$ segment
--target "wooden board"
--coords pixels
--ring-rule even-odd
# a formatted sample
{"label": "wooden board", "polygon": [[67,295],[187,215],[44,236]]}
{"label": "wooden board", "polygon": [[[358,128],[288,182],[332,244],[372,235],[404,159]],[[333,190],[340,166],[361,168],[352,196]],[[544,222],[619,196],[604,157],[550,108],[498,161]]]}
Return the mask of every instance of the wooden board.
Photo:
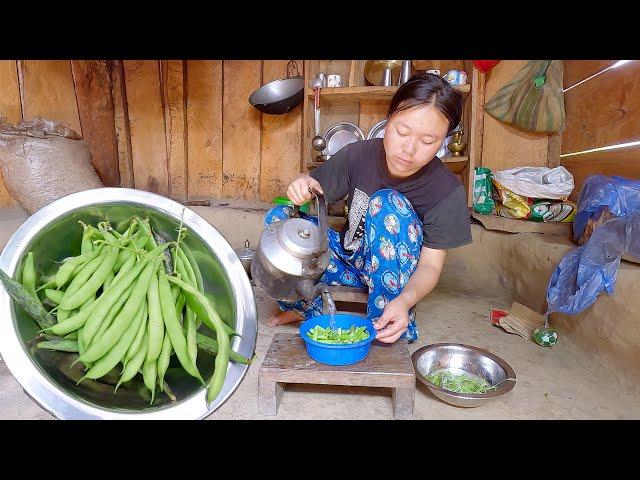
{"label": "wooden board", "polygon": [[563,87],[566,89],[614,64],[617,60],[565,60],[564,64]]}
{"label": "wooden board", "polygon": [[[414,69],[419,70],[424,70],[439,69],[442,77],[450,70],[464,70],[464,65],[463,60],[413,60]],[[467,72],[470,76],[471,73],[468,69]]]}
{"label": "wooden board", "polygon": [[127,100],[131,137],[133,168],[136,188],[168,196],[168,184],[167,155],[164,119],[160,86],[160,76],[158,60],[124,60],[124,66]]}
{"label": "wooden board", "polygon": [[584,181],[589,175],[600,174],[611,176],[616,175],[633,179],[640,179],[640,147],[635,147],[623,148],[615,150],[595,152],[591,153],[560,158],[561,164],[571,172],[574,177],[574,181],[575,187],[570,199],[577,202]]}
{"label": "wooden board", "polygon": [[[16,123],[21,121],[22,117],[19,86],[16,61],[14,60],[0,60],[0,92],[2,92],[0,96],[0,117],[4,116],[9,123]],[[0,207],[7,207],[17,205],[16,201],[12,199],[5,185],[1,170],[0,172]]]}
{"label": "wooden board", "polygon": [[223,148],[222,125],[222,61],[215,60],[211,61],[193,60],[186,62],[187,94],[186,112],[187,116],[187,167],[188,177],[187,190],[189,200],[213,198],[220,198],[222,194],[222,154]]}
{"label": "wooden board", "polygon": [[360,104],[358,124],[366,139],[372,127],[377,123],[385,119],[389,106],[389,100],[378,101],[361,101]]}
{"label": "wooden board", "polygon": [[167,145],[169,181],[169,195],[173,200],[182,201],[187,201],[187,145],[185,140],[186,132],[185,100],[186,102],[184,75],[184,62],[179,60],[162,60],[161,65],[162,88],[164,104],[166,141]]}
{"label": "wooden board", "polygon": [[511,233],[538,233],[554,235],[559,235],[569,239],[572,235],[572,223],[552,222],[547,223],[522,220],[508,218],[495,215],[484,215],[474,212],[471,215],[484,226],[488,230],[492,230]]}
{"label": "wooden board", "polygon": [[[260,200],[269,202],[276,196],[285,195],[287,186],[300,172],[301,142],[302,128],[302,108],[298,107],[286,115],[262,115],[262,137],[260,159]],[[265,60],[263,64],[262,83],[266,84],[270,81],[285,77],[288,60]],[[297,60],[298,70],[302,75],[303,65],[303,60]]]}
{"label": "wooden board", "polygon": [[15,60],[0,60],[0,92],[3,92],[0,96],[0,117],[3,116],[11,123],[19,123],[22,119],[22,115],[17,67]]}
{"label": "wooden board", "polygon": [[[547,166],[548,136],[524,132],[500,122],[484,112],[483,117],[482,165],[493,170],[501,170],[523,166]],[[525,65],[528,61],[503,60],[486,74],[485,93],[485,103],[489,101],[497,91],[510,81],[521,68]]]}
{"label": "wooden board", "polygon": [[566,123],[563,131],[562,146],[562,153],[570,153],[622,143],[640,140],[640,61],[634,61],[617,68],[606,72],[565,93]]}
{"label": "wooden board", "polygon": [[249,103],[248,99],[252,92],[261,86],[262,70],[262,62],[250,60],[232,60],[223,62],[223,76],[224,80],[223,99],[223,136],[224,140],[223,157],[223,180],[222,191],[223,197],[232,199],[255,200],[259,199],[261,128],[261,113]]}
{"label": "wooden board", "polygon": [[114,108],[114,123],[117,146],[120,181],[120,186],[124,188],[134,188],[135,184],[134,177],[132,155],[130,131],[129,122],[123,64],[121,59],[107,62],[107,65],[110,73],[112,101]]}
{"label": "wooden board", "polygon": [[[364,100],[368,101],[381,100],[389,101],[398,90],[397,86],[361,86],[357,87],[330,87],[322,89],[320,94],[322,99],[326,98],[328,100],[335,101],[342,100],[347,101]],[[470,90],[470,83],[463,85],[457,85],[453,88],[462,93],[468,93]],[[309,98],[314,96],[313,89],[306,87],[306,94]]]}
{"label": "wooden board", "polygon": [[276,333],[262,363],[259,373],[259,408],[262,414],[276,415],[279,398],[283,392],[283,383],[291,383],[378,387],[393,388],[395,418],[411,418],[413,411],[415,384],[415,374],[406,342],[398,341],[392,344],[384,344],[374,340],[368,355],[363,361],[351,365],[335,366],[320,364],[309,357],[303,341],[298,334]]}
{"label": "wooden board", "polygon": [[70,60],[21,60],[19,73],[22,77],[22,83],[23,119],[28,120],[38,116],[61,122],[82,136],[82,131],[78,111],[71,65]]}
{"label": "wooden board", "polygon": [[[303,154],[302,161],[302,172],[309,172],[308,165],[313,162],[318,154],[312,147],[312,139],[315,135],[314,128],[314,106],[313,97],[305,97],[303,103],[303,137],[302,150]],[[308,85],[311,80],[316,77],[320,67],[320,60],[305,60],[304,65],[305,79]]]}
{"label": "wooden board", "polygon": [[467,107],[469,114],[470,129],[467,137],[469,144],[469,161],[467,173],[467,198],[468,206],[473,205],[473,185],[475,168],[483,165],[482,152],[483,154],[484,123],[485,113],[483,107],[485,101],[486,87],[486,75],[473,68],[471,71],[472,92],[470,97],[467,102]]}
{"label": "wooden board", "polygon": [[80,120],[83,132],[83,139],[87,142],[91,155],[91,160],[103,184],[108,187],[120,187],[120,180],[118,158],[118,150],[114,119],[114,111],[111,93],[110,81],[106,61],[102,60],[73,60],[71,63]]}

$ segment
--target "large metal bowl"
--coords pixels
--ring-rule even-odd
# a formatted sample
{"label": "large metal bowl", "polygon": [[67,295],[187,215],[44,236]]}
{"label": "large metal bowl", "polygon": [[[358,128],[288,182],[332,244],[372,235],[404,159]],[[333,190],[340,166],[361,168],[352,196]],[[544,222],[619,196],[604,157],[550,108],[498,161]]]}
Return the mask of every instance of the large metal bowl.
{"label": "large metal bowl", "polygon": [[[412,360],[417,378],[431,393],[444,402],[461,407],[477,407],[505,394],[513,389],[516,377],[515,372],[506,361],[483,349],[468,345],[452,343],[440,343],[421,347],[412,354]],[[483,394],[471,394],[457,393],[438,387],[427,380],[425,376],[445,369],[455,374],[466,373],[484,379],[493,386],[499,384],[496,389]]]}
{"label": "large metal bowl", "polygon": [[[28,251],[33,251],[37,269],[47,275],[55,271],[56,265],[53,261],[78,254],[82,231],[77,222],[94,223],[103,219],[109,220],[114,227],[136,215],[149,217],[152,227],[166,239],[175,239],[182,215],[183,225],[189,231],[183,243],[193,254],[202,272],[205,293],[213,299],[222,318],[243,336],[233,337],[232,348],[243,356],[253,357],[257,331],[257,312],[254,294],[243,266],[231,247],[216,229],[200,216],[176,202],[152,193],[132,189],[104,188],[75,193],[60,199],[41,209],[24,222],[11,238],[0,256],[0,268],[17,280]],[[78,376],[82,376],[81,363],[68,370],[74,354],[29,348],[28,343],[36,334],[38,327],[10,298],[0,287],[0,352],[5,363],[27,394],[41,406],[56,417],[62,419],[201,419],[215,411],[237,388],[248,369],[247,365],[230,362],[224,386],[215,401],[207,407],[205,387],[178,367],[174,356],[165,377],[177,399],[174,403],[163,393],[156,391],[157,400],[152,407],[136,390],[119,389],[114,395],[114,386],[100,381],[84,380],[77,386]],[[204,379],[210,378],[214,368],[214,357],[208,354],[198,355],[198,367]]]}

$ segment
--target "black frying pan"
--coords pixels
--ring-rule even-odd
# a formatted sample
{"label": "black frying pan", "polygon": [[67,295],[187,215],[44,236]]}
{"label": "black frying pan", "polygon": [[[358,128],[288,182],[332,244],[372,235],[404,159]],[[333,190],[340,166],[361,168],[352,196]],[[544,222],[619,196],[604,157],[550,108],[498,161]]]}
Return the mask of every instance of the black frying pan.
{"label": "black frying pan", "polygon": [[282,79],[272,81],[255,90],[249,97],[249,101],[255,108],[263,113],[274,115],[286,114],[302,103],[304,96],[304,80],[302,76],[289,76],[288,70],[291,63],[295,65],[297,72],[297,65],[291,60],[287,65],[287,77]]}

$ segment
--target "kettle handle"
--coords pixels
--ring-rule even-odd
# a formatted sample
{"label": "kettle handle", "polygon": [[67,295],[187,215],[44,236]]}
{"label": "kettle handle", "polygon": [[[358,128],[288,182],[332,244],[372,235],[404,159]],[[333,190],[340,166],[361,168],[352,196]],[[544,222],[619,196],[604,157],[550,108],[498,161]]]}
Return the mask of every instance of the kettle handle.
{"label": "kettle handle", "polygon": [[327,212],[327,204],[325,196],[314,189],[310,189],[316,198],[318,220],[320,232],[320,241],[319,250],[314,254],[317,258],[328,250],[328,235]]}

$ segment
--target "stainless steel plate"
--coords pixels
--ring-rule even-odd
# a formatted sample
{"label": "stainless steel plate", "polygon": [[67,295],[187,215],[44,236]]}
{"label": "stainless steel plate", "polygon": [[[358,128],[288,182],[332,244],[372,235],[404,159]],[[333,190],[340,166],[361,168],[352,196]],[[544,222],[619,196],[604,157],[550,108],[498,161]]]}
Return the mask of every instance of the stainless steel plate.
{"label": "stainless steel plate", "polygon": [[322,154],[329,155],[334,155],[342,148],[351,143],[365,140],[365,137],[361,129],[356,125],[350,122],[339,122],[328,129],[324,136],[326,143],[326,147]]}
{"label": "stainless steel plate", "polygon": [[384,138],[386,123],[387,125],[387,120],[385,119],[375,124],[371,129],[368,134],[367,139],[368,140],[375,138]]}

